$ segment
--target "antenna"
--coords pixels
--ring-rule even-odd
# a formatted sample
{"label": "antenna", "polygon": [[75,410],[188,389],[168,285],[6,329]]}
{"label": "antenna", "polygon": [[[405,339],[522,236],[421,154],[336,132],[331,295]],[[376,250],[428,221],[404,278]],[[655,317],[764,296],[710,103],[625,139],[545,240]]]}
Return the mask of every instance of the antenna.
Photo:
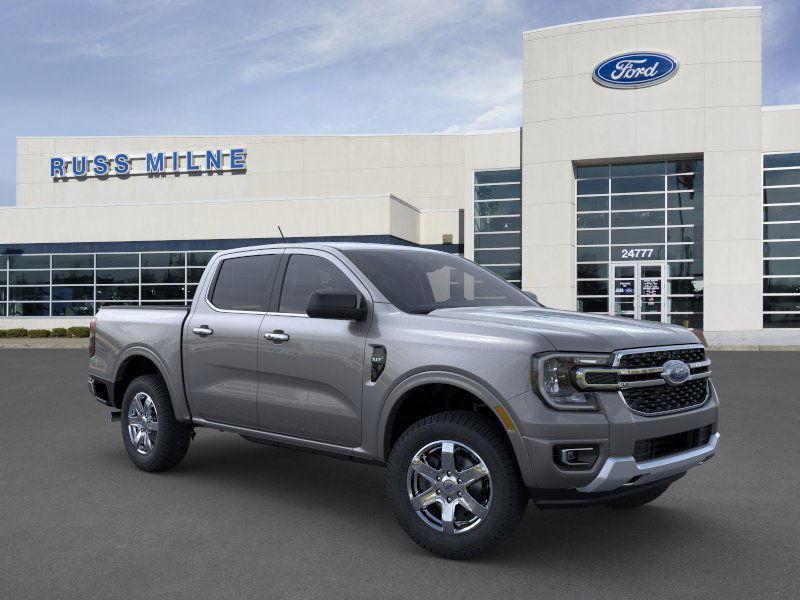
{"label": "antenna", "polygon": [[277,226],[282,239],[283,240],[285,241],[286,238],[285,237],[279,224],[278,226]]}

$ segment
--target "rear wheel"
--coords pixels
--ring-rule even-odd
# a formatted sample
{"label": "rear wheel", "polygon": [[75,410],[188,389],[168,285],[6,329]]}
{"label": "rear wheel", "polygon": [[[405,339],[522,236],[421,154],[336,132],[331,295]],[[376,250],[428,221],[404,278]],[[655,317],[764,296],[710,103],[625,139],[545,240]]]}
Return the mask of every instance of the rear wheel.
{"label": "rear wheel", "polygon": [[618,509],[626,509],[640,507],[653,501],[659,497],[669,488],[669,484],[653,488],[614,500],[607,501],[605,505],[611,508]]}
{"label": "rear wheel", "polygon": [[121,428],[125,448],[132,462],[141,469],[147,471],[158,471],[167,470],[177,465],[186,455],[191,438],[192,430],[191,425],[176,420],[167,388],[160,376],[152,374],[137,377],[129,385],[125,393],[122,406]]}
{"label": "rear wheel", "polygon": [[393,448],[389,460],[387,489],[394,512],[401,526],[416,543],[434,554],[447,558],[462,559],[475,557],[501,542],[516,528],[525,512],[528,496],[520,476],[513,452],[503,431],[489,418],[474,413],[455,411],[433,415],[417,422],[404,432]]}

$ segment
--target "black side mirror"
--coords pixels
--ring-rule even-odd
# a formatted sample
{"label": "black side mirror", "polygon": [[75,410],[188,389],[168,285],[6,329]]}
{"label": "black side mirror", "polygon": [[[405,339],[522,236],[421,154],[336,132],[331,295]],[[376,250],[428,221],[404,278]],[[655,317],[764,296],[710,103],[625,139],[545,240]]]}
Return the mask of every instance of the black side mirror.
{"label": "black side mirror", "polygon": [[538,295],[531,291],[523,291],[523,294],[530,298],[536,302],[538,303]]}
{"label": "black side mirror", "polygon": [[321,290],[312,292],[309,298],[306,313],[309,317],[331,319],[362,321],[367,315],[366,304],[360,294],[351,291],[335,290]]}

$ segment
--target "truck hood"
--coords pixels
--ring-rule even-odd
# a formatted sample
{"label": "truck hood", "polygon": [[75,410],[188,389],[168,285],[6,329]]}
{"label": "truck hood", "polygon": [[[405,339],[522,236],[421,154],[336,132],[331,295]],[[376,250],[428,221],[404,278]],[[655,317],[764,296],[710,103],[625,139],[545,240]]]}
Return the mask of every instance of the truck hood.
{"label": "truck hood", "polygon": [[477,307],[467,308],[440,309],[430,312],[427,316],[479,323],[493,324],[527,330],[545,337],[558,351],[593,352],[609,352],[621,349],[699,343],[698,338],[689,330],[680,326],[608,316],[586,314],[577,312],[535,307]]}

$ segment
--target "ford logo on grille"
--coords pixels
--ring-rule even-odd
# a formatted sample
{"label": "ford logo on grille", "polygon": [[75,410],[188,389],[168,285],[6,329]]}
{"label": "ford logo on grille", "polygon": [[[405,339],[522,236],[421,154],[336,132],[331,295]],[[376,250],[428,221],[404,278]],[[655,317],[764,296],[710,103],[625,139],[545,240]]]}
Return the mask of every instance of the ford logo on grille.
{"label": "ford logo on grille", "polygon": [[681,360],[669,360],[664,364],[663,369],[662,376],[667,384],[675,386],[683,383],[688,380],[691,374],[689,366]]}
{"label": "ford logo on grille", "polygon": [[617,88],[637,88],[655,85],[672,77],[678,71],[678,62],[673,58],[665,54],[652,52],[638,52],[618,55],[608,59],[596,66],[593,73],[593,78],[595,82],[606,87]]}

